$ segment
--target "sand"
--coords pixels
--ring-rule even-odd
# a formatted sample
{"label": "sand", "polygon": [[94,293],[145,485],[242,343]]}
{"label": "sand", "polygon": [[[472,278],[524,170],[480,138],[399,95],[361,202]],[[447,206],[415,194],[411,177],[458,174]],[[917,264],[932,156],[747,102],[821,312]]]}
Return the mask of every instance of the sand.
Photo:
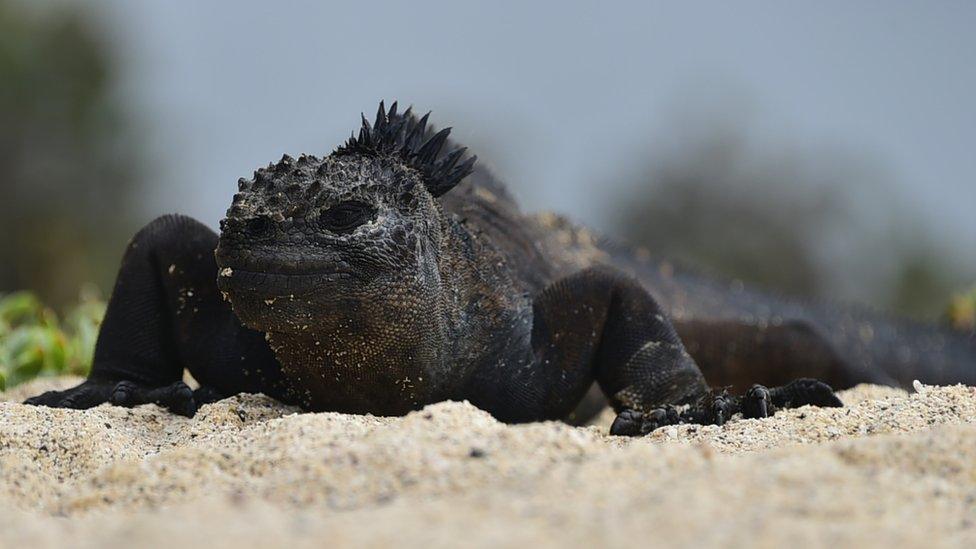
{"label": "sand", "polygon": [[440,403],[399,419],[326,413],[303,414],[260,395],[242,395],[203,407],[194,419],[173,416],[152,405],[131,409],[103,406],[87,411],[57,410],[16,404],[26,395],[78,381],[49,378],[0,394],[0,471],[0,547],[129,547],[133,544],[170,547],[333,546],[657,546],[955,546],[976,547],[976,389],[967,387],[921,387],[919,394],[865,385],[842,393],[845,409],[800,408],[763,420],[736,420],[722,427],[685,426],[662,429],[645,438],[629,439],[607,436],[608,414],[596,425],[581,428],[552,423],[505,426],[467,403]]}

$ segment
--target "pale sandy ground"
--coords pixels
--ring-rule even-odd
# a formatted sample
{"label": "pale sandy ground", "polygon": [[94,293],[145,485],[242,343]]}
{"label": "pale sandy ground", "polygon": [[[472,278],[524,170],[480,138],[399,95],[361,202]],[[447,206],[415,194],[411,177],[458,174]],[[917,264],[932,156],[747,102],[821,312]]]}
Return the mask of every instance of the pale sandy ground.
{"label": "pale sandy ground", "polygon": [[[131,410],[104,406],[88,411],[53,410],[0,401],[0,546],[130,547],[134,544],[171,547],[330,546],[692,546],[943,546],[976,547],[976,389],[924,387],[920,394],[864,385],[841,395],[849,407],[837,409],[802,408],[765,420],[737,420],[721,428],[687,426],[661,430],[642,440],[608,437],[604,425],[577,429],[556,423],[507,426],[465,403],[442,403],[399,419],[328,414],[299,414],[262,396],[238,396],[203,408],[194,420],[172,416],[151,405]],[[70,381],[46,380],[0,395],[8,402]]]}

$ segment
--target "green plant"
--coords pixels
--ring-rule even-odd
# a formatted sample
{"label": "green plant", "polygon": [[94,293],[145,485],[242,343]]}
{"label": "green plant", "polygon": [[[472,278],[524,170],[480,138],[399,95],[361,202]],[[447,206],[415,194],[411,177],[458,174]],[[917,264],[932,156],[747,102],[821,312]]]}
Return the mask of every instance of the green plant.
{"label": "green plant", "polygon": [[105,309],[105,304],[94,291],[88,290],[82,292],[80,301],[60,319],[56,312],[42,303],[33,293],[24,291],[0,295],[0,391],[39,376],[69,375],[86,375],[90,368],[98,331]]}
{"label": "green plant", "polygon": [[947,316],[951,325],[957,329],[962,330],[976,330],[976,286],[973,287],[967,291],[954,295],[947,312]]}

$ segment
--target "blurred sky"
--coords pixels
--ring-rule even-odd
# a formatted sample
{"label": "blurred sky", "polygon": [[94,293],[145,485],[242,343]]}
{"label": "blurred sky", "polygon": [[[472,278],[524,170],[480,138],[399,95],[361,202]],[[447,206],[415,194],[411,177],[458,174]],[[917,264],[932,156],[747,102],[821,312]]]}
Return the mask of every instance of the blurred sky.
{"label": "blurred sky", "polygon": [[89,5],[107,19],[108,39],[121,45],[125,98],[144,117],[145,137],[157,155],[154,168],[155,195],[145,205],[147,217],[166,211],[183,211],[216,226],[240,177],[286,153],[327,153],[357,127],[359,111],[373,112],[380,97],[432,110],[439,126],[455,125],[456,137],[489,161],[531,209],[546,208],[567,212],[598,227],[609,226],[612,201],[599,193],[619,173],[633,173],[651,150],[667,150],[675,136],[667,134],[685,110],[706,118],[747,117],[759,144],[811,148],[826,144],[848,147],[884,165],[892,186],[905,191],[915,207],[967,249],[976,249],[976,2],[480,2],[297,2],[92,0]]}

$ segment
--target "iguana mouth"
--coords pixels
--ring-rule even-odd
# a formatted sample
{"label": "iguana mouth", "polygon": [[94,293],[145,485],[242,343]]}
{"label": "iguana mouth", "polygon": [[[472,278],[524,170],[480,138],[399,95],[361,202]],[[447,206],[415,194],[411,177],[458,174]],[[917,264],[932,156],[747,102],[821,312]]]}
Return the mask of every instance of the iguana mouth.
{"label": "iguana mouth", "polygon": [[241,292],[251,292],[263,295],[280,295],[299,294],[309,292],[323,286],[334,284],[338,281],[352,279],[352,274],[345,271],[287,272],[261,271],[230,267],[223,267],[218,274],[218,286],[222,291]]}
{"label": "iguana mouth", "polygon": [[222,273],[231,268],[232,272],[289,276],[300,275],[306,275],[325,276],[340,273],[348,273],[352,271],[349,265],[334,256],[309,257],[297,251],[292,251],[286,255],[270,253],[263,250],[241,249],[235,246],[219,245],[215,252],[215,257]]}

